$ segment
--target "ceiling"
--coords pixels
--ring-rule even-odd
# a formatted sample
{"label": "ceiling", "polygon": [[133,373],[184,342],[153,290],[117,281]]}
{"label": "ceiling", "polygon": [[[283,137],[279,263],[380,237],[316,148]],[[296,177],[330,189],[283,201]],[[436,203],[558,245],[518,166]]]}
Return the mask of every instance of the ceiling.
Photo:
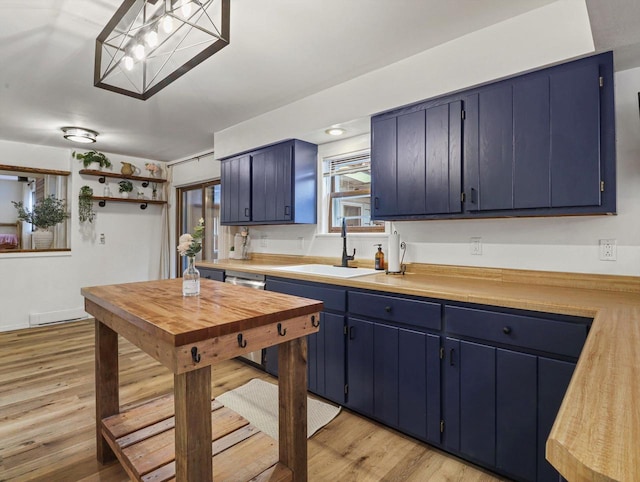
{"label": "ceiling", "polygon": [[[91,145],[98,150],[166,161],[184,158],[211,150],[213,146],[213,133],[340,83],[466,34],[550,3],[555,0],[393,0],[231,0],[231,44],[146,101],[142,101],[93,87],[94,40],[119,6],[121,0],[1,0],[0,8],[0,138],[13,141],[62,147],[78,147],[62,138],[60,127],[79,126],[99,131],[98,143]],[[599,0],[591,0],[589,12],[592,20],[611,16],[611,8],[601,8]],[[597,47],[613,42],[619,25],[615,23]],[[636,0],[616,0],[613,2],[634,4]],[[354,125],[366,125],[366,121],[355,120]],[[621,12],[616,21],[625,21]]]}

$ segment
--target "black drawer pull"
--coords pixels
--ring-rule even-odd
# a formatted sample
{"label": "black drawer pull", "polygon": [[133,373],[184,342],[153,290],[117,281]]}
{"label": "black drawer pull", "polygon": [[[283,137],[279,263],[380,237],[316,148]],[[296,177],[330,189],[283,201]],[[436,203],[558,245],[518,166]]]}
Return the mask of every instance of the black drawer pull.
{"label": "black drawer pull", "polygon": [[312,315],[311,318],[311,323],[313,327],[318,327],[320,323],[320,321],[316,319],[315,315]]}
{"label": "black drawer pull", "polygon": [[392,307],[390,306],[385,306],[385,308],[384,308],[387,313],[390,313],[392,311]]}
{"label": "black drawer pull", "polygon": [[349,328],[349,340],[354,340],[354,327],[352,326],[350,327]]}
{"label": "black drawer pull", "polygon": [[450,355],[449,353],[450,359],[450,366],[454,366],[454,361],[453,357],[454,353],[454,349],[452,347],[450,350]]}
{"label": "black drawer pull", "polygon": [[503,326],[503,333],[508,335],[509,334],[510,334],[512,330],[511,329],[509,326],[505,326],[504,328]]}

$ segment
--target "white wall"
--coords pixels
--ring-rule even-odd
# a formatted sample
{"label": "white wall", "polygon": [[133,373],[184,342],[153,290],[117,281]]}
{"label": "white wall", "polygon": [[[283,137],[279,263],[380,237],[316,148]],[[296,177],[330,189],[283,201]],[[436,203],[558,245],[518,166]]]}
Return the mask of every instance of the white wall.
{"label": "white wall", "polygon": [[[30,314],[83,309],[83,299],[80,294],[80,288],[85,286],[157,279],[159,270],[159,256],[161,221],[161,207],[150,205],[144,212],[137,204],[111,203],[102,208],[95,204],[94,208],[98,214],[93,224],[88,227],[80,226],[77,216],[77,195],[81,186],[86,185],[93,187],[96,195],[102,195],[102,186],[96,179],[78,175],[81,163],[70,158],[72,150],[0,141],[0,164],[15,165],[71,171],[70,188],[72,199],[71,242],[71,253],[28,253],[0,254],[0,331],[28,327]],[[121,166],[120,161],[128,161],[143,169],[145,160],[106,153],[114,165],[113,170],[118,173]],[[99,245],[99,233],[105,233],[106,244]],[[117,196],[117,184],[112,183],[111,190]],[[150,197],[151,191],[150,187],[145,190]]]}
{"label": "white wall", "polygon": [[[217,150],[219,157],[284,138],[300,136],[335,123],[373,114],[380,111],[592,52],[593,47],[585,5],[582,0],[568,0],[555,3],[435,48],[248,121],[216,134]],[[429,221],[393,223],[387,231],[397,230],[408,244],[406,261],[442,264],[533,269],[555,271],[640,275],[640,124],[637,96],[640,84],[640,68],[616,74],[618,216]],[[342,243],[337,235],[318,235],[316,226],[252,227],[252,251],[340,257]],[[375,244],[382,241],[386,250],[386,239],[375,235],[349,235],[349,247],[358,249],[357,258],[374,260]],[[368,135],[320,146],[319,157],[355,150],[368,143]],[[598,239],[617,239],[617,261],[600,261],[598,255]],[[483,251],[482,256],[470,255],[470,237],[482,237]]]}

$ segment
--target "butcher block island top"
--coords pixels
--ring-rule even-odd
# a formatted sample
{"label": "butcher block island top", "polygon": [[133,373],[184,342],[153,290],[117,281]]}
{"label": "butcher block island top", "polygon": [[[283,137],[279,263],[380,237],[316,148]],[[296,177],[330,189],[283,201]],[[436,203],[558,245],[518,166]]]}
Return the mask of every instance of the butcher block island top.
{"label": "butcher block island top", "polygon": [[197,264],[202,267],[262,273],[271,276],[306,280],[357,288],[464,302],[593,318],[593,324],[546,445],[546,457],[569,482],[588,481],[640,481],[640,359],[640,277],[502,269],[413,264],[408,266],[406,276],[393,276],[382,273],[346,279],[287,272],[275,269],[280,266],[313,263],[335,264],[335,259],[256,254],[251,261],[225,259]]}
{"label": "butcher block island top", "polygon": [[[162,481],[169,480],[206,482],[215,479],[226,480],[307,481],[307,420],[306,416],[307,356],[306,336],[319,330],[319,312],[324,305],[318,301],[235,286],[202,279],[200,296],[182,297],[182,279],[175,279],[84,288],[85,310],[96,318],[96,428],[97,458],[102,464],[118,458],[130,477],[139,481]],[[211,398],[211,365],[258,349],[279,344],[279,410],[280,426],[278,442],[260,432],[243,418]],[[124,337],[174,372],[174,393],[121,413],[119,402],[118,357],[118,334]]]}

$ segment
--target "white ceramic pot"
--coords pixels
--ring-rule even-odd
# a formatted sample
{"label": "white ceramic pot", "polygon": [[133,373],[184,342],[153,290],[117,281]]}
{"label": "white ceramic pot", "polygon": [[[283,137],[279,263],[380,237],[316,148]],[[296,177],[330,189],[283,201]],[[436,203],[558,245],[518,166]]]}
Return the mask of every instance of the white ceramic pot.
{"label": "white ceramic pot", "polygon": [[35,249],[50,249],[53,243],[53,239],[54,235],[53,232],[46,229],[38,229],[32,233],[33,241]]}
{"label": "white ceramic pot", "polygon": [[129,192],[122,192],[120,193],[122,198],[129,198]]}

